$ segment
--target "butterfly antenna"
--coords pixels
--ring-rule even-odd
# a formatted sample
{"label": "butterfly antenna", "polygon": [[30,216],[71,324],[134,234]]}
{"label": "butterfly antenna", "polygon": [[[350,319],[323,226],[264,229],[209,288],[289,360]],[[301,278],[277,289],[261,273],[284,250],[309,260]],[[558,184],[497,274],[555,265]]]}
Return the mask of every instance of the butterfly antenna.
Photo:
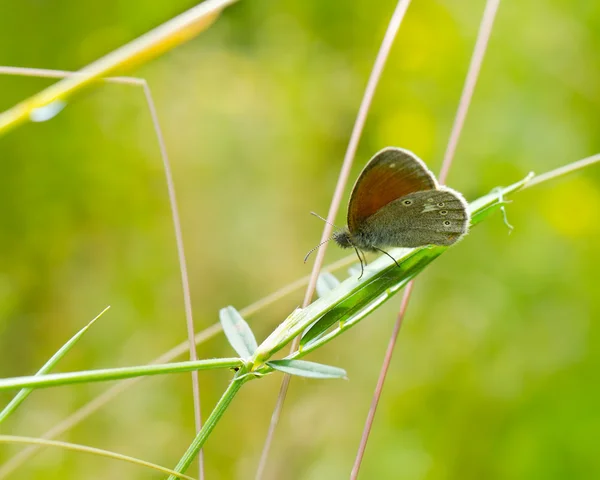
{"label": "butterfly antenna", "polygon": [[326,243],[332,239],[333,239],[333,236],[332,236],[319,244],[310,250],[306,255],[304,259],[304,263],[306,263],[310,255],[321,246]]}
{"label": "butterfly antenna", "polygon": [[330,225],[339,230],[339,227],[338,227],[334,224],[330,222],[329,221],[318,214],[314,212],[311,211],[310,213],[314,216],[320,219],[326,223]]}

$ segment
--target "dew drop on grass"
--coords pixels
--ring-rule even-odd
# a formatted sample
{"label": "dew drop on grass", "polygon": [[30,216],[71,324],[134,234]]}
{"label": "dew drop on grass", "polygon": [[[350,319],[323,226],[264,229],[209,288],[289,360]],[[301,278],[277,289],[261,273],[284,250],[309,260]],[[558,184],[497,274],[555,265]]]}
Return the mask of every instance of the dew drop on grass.
{"label": "dew drop on grass", "polygon": [[63,110],[66,106],[66,102],[58,100],[47,105],[35,109],[30,113],[30,117],[31,121],[36,122],[42,122],[50,120]]}

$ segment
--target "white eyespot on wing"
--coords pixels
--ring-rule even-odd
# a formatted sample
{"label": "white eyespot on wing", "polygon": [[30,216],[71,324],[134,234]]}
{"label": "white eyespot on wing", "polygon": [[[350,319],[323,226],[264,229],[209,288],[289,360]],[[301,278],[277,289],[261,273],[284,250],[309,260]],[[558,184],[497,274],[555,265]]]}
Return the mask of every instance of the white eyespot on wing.
{"label": "white eyespot on wing", "polygon": [[391,167],[392,169],[395,168],[396,164],[397,163],[391,163],[388,165],[390,169]]}
{"label": "white eyespot on wing", "polygon": [[443,226],[448,228],[449,227],[451,226],[451,222],[447,220],[443,222]]}

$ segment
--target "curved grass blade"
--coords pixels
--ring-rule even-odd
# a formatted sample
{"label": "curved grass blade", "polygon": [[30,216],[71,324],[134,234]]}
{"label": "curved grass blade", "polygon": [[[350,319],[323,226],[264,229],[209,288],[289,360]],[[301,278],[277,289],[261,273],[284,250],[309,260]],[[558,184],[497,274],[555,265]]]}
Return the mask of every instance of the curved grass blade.
{"label": "curved grass blade", "polygon": [[0,435],[0,443],[24,444],[33,445],[51,446],[79,452],[91,454],[104,457],[128,462],[137,465],[142,466],[183,479],[194,480],[193,477],[180,473],[174,471],[165,467],[132,457],[105,450],[87,446],[58,441],[28,437],[5,435]]}
{"label": "curved grass blade", "polygon": [[[380,277],[371,282],[369,289],[360,290],[342,301],[337,307],[327,313],[312,326],[302,339],[299,352],[290,358],[304,355],[334,338],[355,324],[394,295],[436,258],[444,252],[447,247],[433,247],[428,249],[421,249],[399,262],[400,268],[394,264],[390,267],[388,275]],[[340,324],[337,329],[327,334],[324,334],[336,323]]]}
{"label": "curved grass blade", "polygon": [[[50,371],[75,345],[78,341],[96,321],[99,318],[111,307],[107,306],[106,308],[78,332],[55,353],[38,371],[34,376],[40,376]],[[32,388],[25,388],[20,391],[17,394],[0,413],[0,424],[17,409],[25,400],[33,390]]]}
{"label": "curved grass blade", "polygon": [[313,362],[298,360],[283,359],[279,360],[273,360],[266,363],[268,366],[274,369],[288,374],[310,378],[324,379],[335,378],[342,378],[347,379],[346,372],[345,370],[340,368]]}
{"label": "curved grass blade", "polygon": [[302,337],[300,343],[299,348],[302,349],[307,345],[320,338],[335,324],[340,321],[340,318],[345,318],[353,313],[347,306],[340,305],[328,312],[307,328]]}
{"label": "curved grass blade", "polygon": [[219,316],[221,324],[228,341],[241,358],[248,358],[254,354],[258,346],[254,335],[250,327],[238,311],[231,305],[220,310]]}

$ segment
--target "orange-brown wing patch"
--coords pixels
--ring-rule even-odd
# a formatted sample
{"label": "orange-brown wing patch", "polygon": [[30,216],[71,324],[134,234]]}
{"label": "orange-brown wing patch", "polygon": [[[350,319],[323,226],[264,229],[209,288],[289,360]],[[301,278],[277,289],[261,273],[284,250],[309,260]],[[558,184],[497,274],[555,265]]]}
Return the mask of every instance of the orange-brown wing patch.
{"label": "orange-brown wing patch", "polygon": [[388,147],[375,154],[362,171],[353,188],[348,209],[348,227],[351,232],[356,231],[364,220],[392,201],[409,194],[418,191],[436,189],[438,185],[434,176],[427,168],[423,161],[410,151],[393,147]]}

